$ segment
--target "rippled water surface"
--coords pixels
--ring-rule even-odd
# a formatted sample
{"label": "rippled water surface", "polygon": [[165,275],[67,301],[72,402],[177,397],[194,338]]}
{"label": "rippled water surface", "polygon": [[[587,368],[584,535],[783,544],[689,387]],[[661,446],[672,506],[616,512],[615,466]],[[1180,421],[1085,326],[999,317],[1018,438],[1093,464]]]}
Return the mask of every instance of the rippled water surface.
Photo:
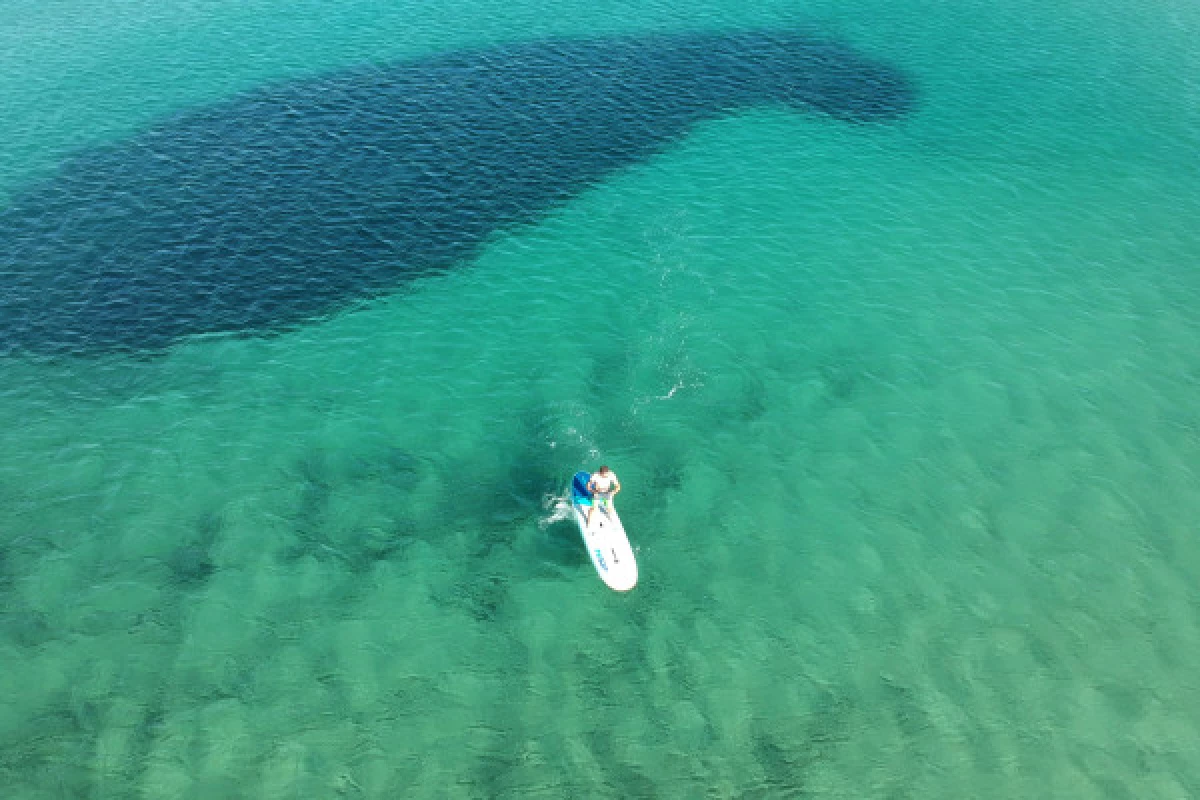
{"label": "rippled water surface", "polygon": [[[68,8],[16,0],[0,28],[0,531],[0,777],[6,797],[1186,797],[1200,795],[1199,595],[1200,308],[1200,12],[1194,4],[767,4],[453,3],[127,3]],[[605,462],[622,476],[621,512],[638,554],[642,583],[626,596],[603,588],[558,500],[573,472]]]}

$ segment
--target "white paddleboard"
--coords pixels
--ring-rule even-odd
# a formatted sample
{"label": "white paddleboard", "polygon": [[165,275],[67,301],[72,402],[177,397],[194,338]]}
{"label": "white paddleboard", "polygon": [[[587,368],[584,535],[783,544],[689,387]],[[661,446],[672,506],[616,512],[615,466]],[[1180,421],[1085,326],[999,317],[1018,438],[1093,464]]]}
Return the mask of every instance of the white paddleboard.
{"label": "white paddleboard", "polygon": [[609,510],[597,509],[589,526],[587,520],[592,501],[585,490],[591,476],[586,472],[579,472],[574,477],[572,485],[572,508],[587,550],[597,572],[606,585],[617,591],[628,591],[635,587],[638,577],[637,565],[632,548],[617,512],[610,504]]}

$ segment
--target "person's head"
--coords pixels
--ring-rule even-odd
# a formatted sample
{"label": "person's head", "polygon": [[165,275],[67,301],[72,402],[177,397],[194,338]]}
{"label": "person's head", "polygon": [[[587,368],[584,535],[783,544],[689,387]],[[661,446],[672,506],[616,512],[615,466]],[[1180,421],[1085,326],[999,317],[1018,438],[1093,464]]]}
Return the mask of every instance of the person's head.
{"label": "person's head", "polygon": [[601,474],[607,474],[610,472],[610,468],[605,465],[601,465],[597,471]]}

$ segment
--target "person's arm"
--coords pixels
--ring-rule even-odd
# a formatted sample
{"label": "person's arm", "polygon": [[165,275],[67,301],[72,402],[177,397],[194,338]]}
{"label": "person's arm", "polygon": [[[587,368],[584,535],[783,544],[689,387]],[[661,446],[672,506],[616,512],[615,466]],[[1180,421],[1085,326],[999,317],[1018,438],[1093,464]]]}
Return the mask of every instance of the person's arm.
{"label": "person's arm", "polygon": [[619,479],[614,478],[613,485],[613,490],[612,495],[614,498],[616,494],[620,492],[621,488],[622,488]]}
{"label": "person's arm", "polygon": [[588,491],[589,495],[595,495],[596,491],[594,484],[594,480],[589,479],[588,483],[586,487],[587,491]]}

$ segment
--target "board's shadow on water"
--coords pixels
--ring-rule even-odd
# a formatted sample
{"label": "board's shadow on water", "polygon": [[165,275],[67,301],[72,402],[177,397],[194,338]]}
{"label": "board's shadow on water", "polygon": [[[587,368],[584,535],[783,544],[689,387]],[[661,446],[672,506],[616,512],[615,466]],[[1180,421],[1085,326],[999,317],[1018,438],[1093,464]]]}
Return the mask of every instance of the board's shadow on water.
{"label": "board's shadow on water", "polygon": [[748,106],[781,103],[853,124],[894,120],[914,108],[915,88],[899,70],[836,42],[797,32],[755,31],[532,42],[363,68],[255,90],[231,101],[169,119],[124,142],[84,152],[66,163],[53,178],[25,189],[0,216],[0,271],[7,279],[0,301],[0,354],[93,354],[107,352],[157,352],[183,337],[216,332],[263,334],[284,330],[468,260],[494,232],[530,222],[616,170],[637,163],[681,139],[696,122]]}
{"label": "board's shadow on water", "polygon": [[547,566],[547,572],[559,576],[564,576],[577,571],[591,570],[591,566],[580,538],[578,527],[570,518],[556,521],[544,526],[537,542],[535,555],[539,562]]}

